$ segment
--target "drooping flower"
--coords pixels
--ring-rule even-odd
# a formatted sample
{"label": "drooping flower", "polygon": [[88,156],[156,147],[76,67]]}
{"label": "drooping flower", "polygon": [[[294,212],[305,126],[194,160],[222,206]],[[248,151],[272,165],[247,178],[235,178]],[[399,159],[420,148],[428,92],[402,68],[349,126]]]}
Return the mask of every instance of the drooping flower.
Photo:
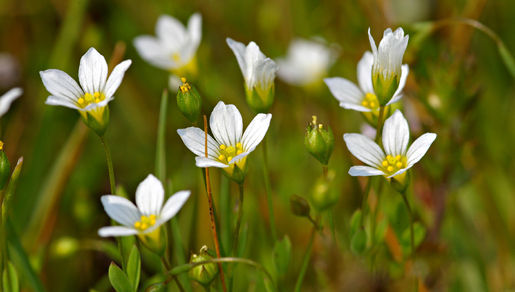
{"label": "drooping flower", "polygon": [[313,85],[321,81],[323,77],[327,75],[329,68],[334,64],[336,57],[336,50],[328,46],[321,41],[313,41],[301,39],[295,39],[290,44],[287,55],[286,57],[277,59],[277,64],[279,65],[278,76],[284,81],[290,84],[298,86],[308,86]]}
{"label": "drooping flower", "polygon": [[10,107],[12,102],[20,96],[22,95],[23,91],[21,88],[12,88],[12,89],[5,93],[4,95],[0,96],[0,117],[1,117],[8,111]]}
{"label": "drooping flower", "polygon": [[384,106],[391,102],[398,90],[400,84],[404,84],[408,73],[408,67],[402,65],[402,59],[408,43],[409,36],[404,34],[403,28],[399,28],[394,32],[389,28],[384,31],[383,37],[377,48],[375,42],[371,35],[369,27],[368,33],[373,55],[372,76],[372,82],[375,93],[381,105]]}
{"label": "drooping flower", "polygon": [[235,41],[230,38],[226,38],[227,43],[235,55],[244,78],[246,95],[247,102],[252,109],[258,112],[267,112],[273,103],[275,90],[274,81],[278,68],[275,62],[271,59],[267,57],[261,52],[259,47],[256,43],[252,41],[246,46],[242,43]]}
{"label": "drooping flower", "polygon": [[[377,96],[376,96],[372,82],[372,70],[374,58],[372,53],[366,51],[358,63],[357,68],[357,76],[359,87],[355,84],[347,79],[339,77],[326,78],[324,81],[335,98],[339,101],[342,108],[354,110],[365,113],[371,112],[376,116],[378,113],[380,104]],[[403,69],[407,73],[401,79],[393,98],[385,105],[387,106],[399,100],[402,96],[402,91],[405,85],[407,74],[409,70],[408,65],[403,65]]]}
{"label": "drooping flower", "polygon": [[247,168],[246,161],[247,157],[258,145],[264,137],[268,129],[272,115],[270,114],[257,114],[244,132],[242,118],[240,113],[234,105],[227,105],[220,101],[213,110],[210,117],[210,128],[214,137],[208,136],[208,157],[205,156],[205,132],[199,128],[193,127],[177,130],[178,134],[188,149],[196,155],[196,166],[201,167],[214,167],[223,168],[227,175],[237,182],[242,182],[246,173]]}
{"label": "drooping flower", "polygon": [[401,180],[404,173],[423,157],[435,139],[437,135],[433,133],[425,133],[413,142],[408,149],[410,133],[408,123],[400,111],[398,109],[394,114],[385,121],[382,136],[383,149],[367,136],[360,134],[344,134],[343,138],[350,152],[358,159],[369,166],[352,166],[349,171],[350,176],[371,176],[382,175],[388,178],[395,178]]}
{"label": "drooping flower", "polygon": [[136,205],[127,199],[116,195],[105,195],[100,198],[107,215],[122,226],[111,226],[103,227],[98,230],[98,234],[103,237],[138,235],[141,240],[145,243],[159,244],[155,242],[159,236],[159,227],[166,222],[175,216],[190,196],[190,191],[180,191],[172,195],[163,205],[164,197],[164,189],[160,181],[154,176],[150,174],[138,185],[135,197]]}
{"label": "drooping flower", "polygon": [[134,39],[134,45],[140,55],[144,60],[157,67],[171,72],[179,76],[195,75],[197,71],[195,55],[201,40],[202,34],[202,18],[199,13],[195,13],[189,18],[187,28],[179,21],[173,17],[166,15],[161,15],[156,24],[156,37],[148,35],[140,36]]}
{"label": "drooping flower", "polygon": [[107,105],[110,101],[114,99],[114,94],[123,79],[125,72],[131,64],[131,60],[126,60],[117,65],[113,70],[108,79],[108,66],[104,57],[95,48],[91,48],[81,57],[79,69],[79,86],[75,80],[66,73],[60,70],[54,69],[50,69],[43,71],[39,71],[44,85],[51,95],[46,99],[46,104],[62,106],[78,110],[86,124],[95,131],[98,135],[102,136],[107,126],[109,119],[109,111]]}

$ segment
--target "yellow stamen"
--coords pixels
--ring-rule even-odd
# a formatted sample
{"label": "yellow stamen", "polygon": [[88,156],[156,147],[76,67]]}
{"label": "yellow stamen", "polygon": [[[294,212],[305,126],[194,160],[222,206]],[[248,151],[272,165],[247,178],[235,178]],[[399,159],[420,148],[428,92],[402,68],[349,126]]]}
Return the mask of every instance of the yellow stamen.
{"label": "yellow stamen", "polygon": [[2,142],[4,141],[0,141],[0,151],[3,150],[4,143]]}
{"label": "yellow stamen", "polygon": [[220,154],[218,157],[219,160],[222,161],[226,158],[225,157],[223,154]]}
{"label": "yellow stamen", "polygon": [[157,216],[153,214],[148,216],[142,215],[140,218],[140,220],[135,222],[134,224],[134,228],[141,232],[144,231],[150,227],[155,225],[156,224]]}
{"label": "yellow stamen", "polygon": [[231,161],[233,157],[229,156],[227,159],[228,163],[229,162]]}
{"label": "yellow stamen", "polygon": [[226,148],[227,147],[223,144],[218,147],[222,150],[225,150]]}
{"label": "yellow stamen", "polygon": [[239,150],[235,153],[238,155],[242,154],[244,152],[241,150]]}
{"label": "yellow stamen", "polygon": [[185,77],[181,77],[180,79],[182,83],[186,83],[187,79]]}
{"label": "yellow stamen", "polygon": [[389,166],[387,168],[388,172],[393,172],[394,168],[395,167]]}

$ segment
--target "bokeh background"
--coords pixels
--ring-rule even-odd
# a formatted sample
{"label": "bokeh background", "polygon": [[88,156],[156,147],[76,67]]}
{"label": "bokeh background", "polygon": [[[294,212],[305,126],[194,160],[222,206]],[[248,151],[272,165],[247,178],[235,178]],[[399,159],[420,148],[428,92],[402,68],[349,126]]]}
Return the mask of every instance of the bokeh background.
{"label": "bokeh background", "polygon": [[[154,26],[159,14],[169,14],[185,22],[194,11],[202,13],[202,41],[198,51],[199,74],[193,82],[202,94],[204,113],[208,114],[219,99],[236,105],[242,113],[245,126],[255,116],[245,103],[243,81],[236,59],[224,41],[227,36],[243,42],[256,41],[266,55],[274,58],[285,55],[291,39],[320,37],[339,46],[339,54],[328,75],[356,80],[356,65],[364,51],[370,49],[366,30],[370,27],[377,42],[385,28],[402,26],[411,37],[404,60],[411,68],[402,103],[414,137],[430,130],[439,136],[426,156],[414,169],[414,180],[411,193],[417,218],[428,229],[418,252],[414,270],[423,280],[423,289],[461,291],[504,291],[515,288],[515,156],[514,78],[499,52],[500,39],[509,51],[515,52],[515,2],[508,0],[436,1],[432,0],[322,1],[295,0],[223,1],[176,0],[172,1],[3,0],[0,4],[0,89],[2,93],[16,85],[26,90],[0,122],[5,149],[12,164],[19,156],[24,156],[24,165],[9,215],[13,226],[48,291],[85,291],[90,288],[108,292],[111,288],[106,275],[110,260],[105,251],[96,229],[110,223],[100,204],[100,196],[110,191],[104,154],[99,139],[81,124],[77,111],[44,105],[47,94],[39,76],[40,69],[59,68],[76,78],[80,56],[92,45],[109,60],[116,48],[133,61],[111,105],[111,123],[105,136],[112,150],[117,181],[132,199],[137,184],[154,171],[156,133],[161,93],[168,83],[168,73],[153,67],[140,58],[131,41],[140,34],[154,34]],[[347,176],[347,169],[355,162],[343,143],[342,133],[359,132],[364,119],[358,113],[341,109],[324,84],[307,90],[276,81],[276,102],[272,108],[273,120],[267,135],[275,213],[279,236],[288,235],[292,244],[292,256],[288,272],[281,280],[287,292],[292,289],[310,233],[307,219],[292,216],[288,199],[293,193],[308,198],[321,170],[319,163],[308,154],[303,145],[305,127],[313,115],[333,129],[336,137],[335,149],[329,165],[337,177],[332,187],[339,200],[325,216],[325,233],[316,238],[310,264],[304,283],[304,291],[396,290],[408,287],[404,275],[405,267],[395,259],[388,244],[383,244],[378,259],[373,263],[349,251],[349,222],[351,214],[360,207],[363,181]],[[190,189],[193,195],[178,216],[186,254],[196,253],[203,244],[212,246],[208,214],[201,172],[194,165],[194,157],[179,139],[175,129],[190,126],[174,104],[172,92],[167,121],[167,173],[175,190]],[[249,159],[249,173],[246,182],[244,226],[248,235],[244,256],[272,267],[271,250],[260,147]],[[399,196],[387,189],[379,198],[393,230],[399,234],[406,227],[395,210],[403,208]],[[230,188],[233,200],[238,192],[236,186],[225,179],[218,170],[212,170],[214,195],[217,203],[221,189]],[[260,291],[259,274],[244,267],[239,278],[240,288]],[[498,35],[498,40],[458,20],[464,18],[480,21]],[[150,277],[152,268],[146,265],[144,279]]]}

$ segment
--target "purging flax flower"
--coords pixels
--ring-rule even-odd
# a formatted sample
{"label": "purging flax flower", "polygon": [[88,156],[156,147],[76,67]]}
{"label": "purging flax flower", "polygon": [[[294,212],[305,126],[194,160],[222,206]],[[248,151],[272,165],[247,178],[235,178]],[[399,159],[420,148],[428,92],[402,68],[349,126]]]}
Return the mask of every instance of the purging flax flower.
{"label": "purging flax flower", "polygon": [[405,172],[421,159],[425,154],[435,139],[437,135],[433,133],[425,133],[413,142],[409,148],[408,147],[410,133],[408,123],[400,111],[398,109],[394,114],[385,121],[382,136],[383,149],[371,139],[364,135],[360,134],[344,134],[343,138],[350,152],[357,158],[369,166],[352,166],[349,171],[350,176],[371,176],[382,175],[388,178],[393,178],[402,182],[404,178]]}
{"label": "purging flax flower", "polygon": [[23,91],[21,88],[13,88],[0,97],[0,117],[1,117],[8,111],[10,107],[12,102],[20,96],[22,95]]}
{"label": "purging flax flower", "polygon": [[383,37],[377,48],[375,42],[368,28],[369,39],[373,54],[372,77],[372,83],[379,102],[383,106],[396,101],[392,101],[395,97],[400,98],[400,96],[395,96],[401,84],[405,84],[408,73],[408,65],[402,65],[403,56],[408,44],[409,36],[404,34],[403,28],[399,28],[394,32],[389,28],[384,31]]}
{"label": "purging flax flower", "polygon": [[279,67],[278,76],[284,81],[290,84],[300,86],[313,86],[319,83],[322,79],[327,74],[330,67],[335,61],[336,57],[336,50],[328,46],[321,41],[313,41],[301,39],[296,39],[291,42],[286,57],[277,59],[277,63]]}
{"label": "purging flax flower", "polygon": [[81,58],[78,72],[80,85],[66,73],[60,70],[54,69],[50,69],[39,72],[44,85],[50,94],[46,100],[46,104],[62,106],[78,110],[86,124],[96,132],[100,136],[104,135],[109,119],[109,111],[107,104],[114,99],[114,94],[123,79],[125,72],[131,64],[131,60],[126,60],[117,65],[113,70],[108,79],[108,66],[104,57],[98,52],[94,48],[90,48]]}
{"label": "purging flax flower", "polygon": [[202,37],[202,18],[199,13],[195,13],[189,19],[187,29],[183,24],[173,17],[166,15],[161,15],[157,21],[155,30],[157,37],[146,35],[140,36],[134,39],[134,45],[140,55],[144,60],[157,67],[169,71],[178,76],[196,75],[197,69],[195,56]]}
{"label": "purging flax flower", "polygon": [[196,155],[196,165],[199,167],[214,167],[223,168],[226,174],[232,179],[239,183],[243,182],[247,168],[246,161],[247,157],[258,145],[264,137],[268,129],[272,115],[270,114],[257,114],[243,134],[243,124],[241,115],[237,108],[233,105],[227,105],[220,101],[213,110],[210,117],[210,127],[214,138],[208,135],[208,157],[205,156],[205,132],[199,128],[193,127],[178,130],[177,132],[188,149]]}
{"label": "purging flax flower", "polygon": [[259,47],[256,43],[251,41],[247,46],[240,42],[235,41],[230,38],[226,38],[227,43],[235,55],[244,78],[246,95],[247,102],[252,109],[258,112],[267,112],[273,103],[275,90],[274,81],[278,68],[275,62],[271,59],[267,57],[261,52]]}
{"label": "purging flax flower", "polygon": [[160,247],[159,240],[160,233],[158,228],[177,214],[190,195],[190,191],[180,191],[171,196],[163,206],[164,196],[164,189],[161,183],[157,178],[150,174],[145,180],[138,185],[135,197],[136,201],[136,205],[125,198],[113,195],[105,195],[101,197],[101,201],[108,216],[123,226],[113,226],[103,227],[99,229],[98,234],[103,237],[114,236],[122,236],[137,235],[149,247]]}

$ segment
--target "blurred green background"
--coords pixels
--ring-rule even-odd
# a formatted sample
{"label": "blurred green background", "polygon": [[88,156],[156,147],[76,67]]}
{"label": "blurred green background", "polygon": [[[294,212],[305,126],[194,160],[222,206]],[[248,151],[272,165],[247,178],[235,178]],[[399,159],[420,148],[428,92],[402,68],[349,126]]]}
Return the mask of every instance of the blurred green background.
{"label": "blurred green background", "polygon": [[[0,85],[2,93],[15,85],[26,91],[1,121],[2,139],[12,165],[20,155],[24,157],[24,166],[9,216],[48,291],[82,291],[92,288],[109,292],[106,274],[110,259],[98,249],[97,229],[110,223],[100,204],[100,196],[110,191],[104,154],[98,137],[82,126],[77,112],[61,107],[51,107],[44,104],[47,94],[39,76],[40,69],[59,68],[76,78],[80,56],[92,45],[109,60],[116,45],[126,44],[125,57],[134,60],[110,106],[111,122],[106,137],[112,151],[117,182],[132,199],[137,184],[154,171],[156,133],[161,92],[168,84],[168,74],[142,61],[131,42],[140,34],[154,34],[154,26],[159,14],[170,14],[185,23],[196,10],[202,14],[202,41],[198,51],[199,74],[193,82],[203,97],[204,113],[209,114],[218,100],[235,104],[242,112],[244,124],[248,124],[254,115],[245,103],[243,81],[236,59],[224,41],[227,36],[242,42],[256,41],[266,55],[274,58],[285,55],[291,38],[320,36],[340,47],[339,55],[329,74],[355,80],[356,65],[365,50],[370,50],[367,33],[369,26],[377,42],[385,28],[402,26],[411,37],[404,60],[411,68],[402,103],[414,137],[429,131],[439,135],[426,157],[414,168],[414,181],[411,193],[418,219],[428,230],[414,262],[415,272],[423,281],[422,290],[495,291],[515,289],[515,166],[514,80],[498,52],[498,43],[479,31],[455,21],[433,22],[443,19],[467,18],[479,21],[492,29],[504,42],[508,51],[515,52],[515,2],[478,0],[465,1],[395,0],[310,1],[306,0],[214,1],[95,1],[79,0],[25,1],[3,0],[0,4]],[[347,175],[348,168],[355,162],[342,141],[342,133],[359,132],[363,119],[358,113],[341,109],[325,85],[309,90],[293,87],[277,80],[272,123],[267,136],[276,221],[280,237],[288,235],[292,243],[293,254],[288,272],[281,280],[287,292],[292,289],[309,235],[309,221],[293,216],[289,209],[289,197],[293,194],[308,197],[322,167],[305,150],[303,143],[305,128],[313,115],[333,129],[337,141],[329,166],[337,174],[333,188],[339,199],[325,220],[334,224],[335,233],[331,234],[328,222],[322,236],[317,236],[303,291],[396,290],[408,287],[402,271],[406,268],[395,260],[387,243],[381,247],[381,255],[373,265],[350,252],[348,228],[351,214],[360,207],[363,182]],[[201,172],[194,165],[194,158],[176,134],[176,129],[190,126],[178,110],[172,92],[167,120],[167,172],[175,190],[190,189],[193,195],[178,216],[186,254],[197,252],[204,243],[212,247],[207,206]],[[270,267],[272,243],[268,231],[268,213],[261,167],[261,150],[249,156],[249,173],[246,181],[244,228],[249,228],[245,256]],[[381,195],[381,208],[393,227],[398,224],[389,212],[401,205],[402,200],[388,189]],[[260,290],[258,274],[244,267],[238,280],[241,289]],[[215,202],[225,184],[220,171],[212,169]],[[81,248],[67,252],[62,247],[63,237],[77,239]],[[231,183],[231,194],[236,197],[237,187]],[[153,269],[143,266],[148,277]]]}

